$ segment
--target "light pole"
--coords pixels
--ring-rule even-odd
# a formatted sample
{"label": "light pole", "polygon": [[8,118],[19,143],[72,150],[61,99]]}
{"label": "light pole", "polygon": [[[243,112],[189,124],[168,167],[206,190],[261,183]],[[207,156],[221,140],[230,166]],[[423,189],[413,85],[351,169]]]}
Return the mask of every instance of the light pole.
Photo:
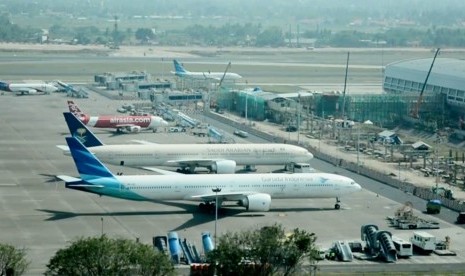
{"label": "light pole", "polygon": [[298,103],[296,109],[298,113],[297,116],[297,143],[300,144],[300,135],[301,113],[301,96],[299,91],[298,96]]}
{"label": "light pole", "polygon": [[212,189],[212,190],[215,194],[215,225],[214,242],[215,243],[214,245],[216,249],[217,233],[217,228],[218,210],[218,192],[221,192],[221,188],[215,187],[217,188]]}
{"label": "light pole", "polygon": [[103,237],[104,234],[103,223],[104,220],[102,216],[101,219],[101,236]]}
{"label": "light pole", "polygon": [[360,131],[361,125],[359,125],[357,129],[357,148],[356,146],[357,154],[357,171],[359,174],[360,168]]}
{"label": "light pole", "polygon": [[245,115],[246,125],[250,125],[248,123],[248,93],[249,92],[245,91]]}

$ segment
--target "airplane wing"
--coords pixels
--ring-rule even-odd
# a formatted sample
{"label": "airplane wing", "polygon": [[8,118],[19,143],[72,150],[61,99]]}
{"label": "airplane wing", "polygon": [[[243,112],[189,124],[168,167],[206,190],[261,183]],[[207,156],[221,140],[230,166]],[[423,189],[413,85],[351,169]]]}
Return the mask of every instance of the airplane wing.
{"label": "airplane wing", "polygon": [[255,193],[255,192],[248,191],[246,192],[227,192],[211,193],[199,195],[191,196],[192,199],[201,199],[205,201],[211,201],[215,200],[217,196],[222,201],[237,201],[243,199],[244,197]]}
{"label": "airplane wing", "polygon": [[65,175],[57,175],[56,177],[61,180],[67,182],[78,182],[83,180],[79,178],[78,178]]}
{"label": "airplane wing", "polygon": [[161,169],[152,167],[141,167],[142,169],[155,172],[160,174],[163,175],[178,175],[183,173],[181,173],[175,172]]}
{"label": "airplane wing", "polygon": [[84,184],[86,183],[82,181],[82,179],[70,176],[64,175],[57,175],[56,177],[61,180],[66,182],[67,183],[67,187],[73,188],[103,188],[106,187],[102,185]]}
{"label": "airplane wing", "polygon": [[148,145],[156,145],[158,144],[153,142],[142,140],[131,140],[131,141],[139,144]]}
{"label": "airplane wing", "polygon": [[41,91],[36,89],[30,88],[19,88],[21,89],[17,89],[14,91],[16,95],[20,96],[23,95],[35,94],[39,92],[43,92]]}
{"label": "airplane wing", "polygon": [[165,163],[167,163],[171,165],[176,164],[180,166],[195,166],[206,167],[211,166],[214,162],[218,161],[222,161],[225,159],[186,159],[182,160],[169,160]]}
{"label": "airplane wing", "polygon": [[203,74],[203,75],[206,80],[213,80],[219,82],[221,81],[221,78],[215,76],[215,77],[207,75],[204,71]]}
{"label": "airplane wing", "polygon": [[70,155],[70,150],[68,146],[64,145],[57,145],[55,146],[63,151],[63,154],[68,155]]}
{"label": "airplane wing", "polygon": [[57,145],[55,146],[63,151],[69,151],[69,147],[65,145]]}
{"label": "airplane wing", "polygon": [[135,126],[137,125],[131,124],[119,124],[114,126],[117,128],[126,128]]}

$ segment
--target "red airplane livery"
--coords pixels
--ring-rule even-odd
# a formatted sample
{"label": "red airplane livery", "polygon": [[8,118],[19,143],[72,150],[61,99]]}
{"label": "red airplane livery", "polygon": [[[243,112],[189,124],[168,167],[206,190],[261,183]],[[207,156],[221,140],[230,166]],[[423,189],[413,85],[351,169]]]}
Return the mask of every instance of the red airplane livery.
{"label": "red airplane livery", "polygon": [[140,132],[141,129],[149,129],[156,133],[157,127],[163,127],[168,126],[168,122],[157,116],[123,116],[113,115],[91,116],[82,112],[76,104],[72,101],[68,101],[69,111],[81,120],[83,124],[97,128],[110,128],[115,129],[119,132],[128,132],[135,133]]}

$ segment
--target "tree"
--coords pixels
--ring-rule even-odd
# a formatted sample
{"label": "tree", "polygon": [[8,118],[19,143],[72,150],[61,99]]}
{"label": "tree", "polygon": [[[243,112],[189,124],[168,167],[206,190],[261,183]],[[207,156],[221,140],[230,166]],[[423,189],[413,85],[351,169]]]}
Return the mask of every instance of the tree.
{"label": "tree", "polygon": [[151,246],[142,244],[131,240],[123,239],[111,239],[104,235],[100,237],[81,238],[74,242],[67,248],[58,250],[47,265],[46,275],[170,275],[174,274],[174,268],[167,255],[160,252],[155,251]]}
{"label": "tree", "polygon": [[282,46],[284,43],[284,37],[280,28],[276,27],[269,27],[259,34],[257,36],[256,45],[259,46],[271,46],[275,47]]}
{"label": "tree", "polygon": [[155,38],[155,35],[152,29],[148,28],[140,28],[136,30],[135,35],[135,36],[138,41],[139,39],[141,43],[146,43],[151,40]]}
{"label": "tree", "polygon": [[286,275],[290,275],[295,272],[306,259],[313,265],[316,265],[317,250],[315,247],[316,236],[312,233],[296,228],[288,236],[281,225],[276,224],[253,231],[246,231],[238,233],[227,233],[220,237],[217,248],[209,253],[207,258],[213,272],[214,269],[218,275],[272,275],[279,271]]}
{"label": "tree", "polygon": [[[0,244],[0,275],[20,275],[24,273],[27,269],[30,263],[26,258],[26,249],[18,249],[11,245],[5,244]],[[12,272],[15,274],[7,274]]]}

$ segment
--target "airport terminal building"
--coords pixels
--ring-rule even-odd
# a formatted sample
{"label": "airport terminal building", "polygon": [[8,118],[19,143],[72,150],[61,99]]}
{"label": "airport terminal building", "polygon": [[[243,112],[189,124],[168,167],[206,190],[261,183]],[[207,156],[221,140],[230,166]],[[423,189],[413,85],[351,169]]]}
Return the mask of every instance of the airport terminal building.
{"label": "airport terminal building", "polygon": [[[465,105],[465,60],[454,59],[450,58],[437,58],[435,61],[424,91],[424,95],[443,94],[446,98],[447,105],[460,113],[462,112]],[[426,59],[422,59],[406,60],[392,63],[387,65],[385,69],[383,88],[387,93],[413,93],[418,96],[422,89],[433,60],[431,57]]]}

